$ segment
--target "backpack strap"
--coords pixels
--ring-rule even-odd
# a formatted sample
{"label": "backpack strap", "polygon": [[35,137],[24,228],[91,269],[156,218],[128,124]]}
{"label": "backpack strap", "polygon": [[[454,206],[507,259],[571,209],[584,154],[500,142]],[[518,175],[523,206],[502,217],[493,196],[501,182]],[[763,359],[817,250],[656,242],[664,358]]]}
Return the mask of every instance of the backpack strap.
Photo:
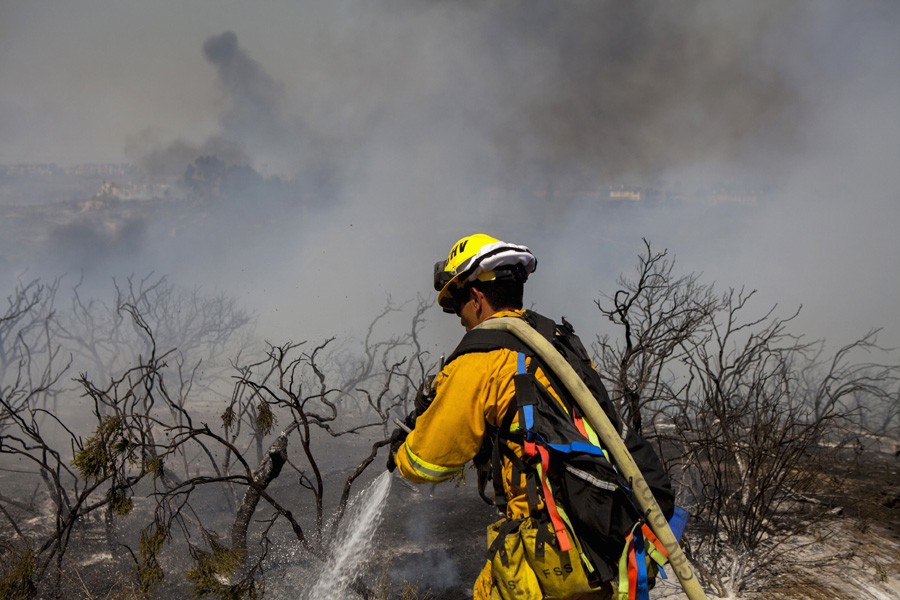
{"label": "backpack strap", "polygon": [[444,366],[449,364],[461,355],[476,352],[487,352],[498,349],[505,348],[517,352],[530,352],[528,347],[511,333],[499,330],[473,329],[465,334],[459,344],[445,361]]}
{"label": "backpack strap", "polygon": [[[518,357],[517,373],[514,377],[514,382],[517,403],[519,407],[519,427],[524,430],[524,453],[537,462],[534,469],[530,470],[528,477],[533,478],[536,472],[542,488],[544,504],[552,524],[559,543],[560,550],[567,551],[571,549],[572,545],[567,532],[565,524],[557,508],[548,478],[549,464],[549,453],[542,443],[538,443],[530,432],[533,426],[534,418],[534,410],[538,400],[537,387],[538,383],[534,375],[539,362],[533,357],[527,369],[525,365],[525,355],[520,353]],[[529,508],[536,508],[536,504]]]}
{"label": "backpack strap", "polygon": [[492,455],[491,463],[494,497],[494,503],[500,511],[505,513],[508,502],[507,503],[502,473],[502,455],[510,460],[513,466],[513,478],[520,477],[522,473],[526,471],[525,465],[521,460],[509,447],[504,441],[509,438],[509,430],[516,411],[514,398],[508,407],[500,426],[493,433]]}
{"label": "backpack strap", "polygon": [[531,408],[535,400],[524,395],[520,391],[534,388],[521,384],[519,378],[532,378],[538,364],[534,359],[526,368],[525,354],[517,353],[517,373],[514,377],[515,395],[507,407],[501,425],[494,433],[492,462],[495,502],[501,511],[505,511],[507,504],[502,471],[501,455],[509,459],[512,465],[512,481],[520,481],[523,474],[526,478],[525,486],[530,510],[533,513],[537,511],[540,502],[535,479],[536,473],[534,468],[527,465],[508,445],[508,441],[522,442],[521,436],[511,432],[513,418],[519,413],[520,428],[524,422],[522,415],[523,408]]}
{"label": "backpack strap", "polygon": [[[520,428],[527,431],[532,428],[534,408],[538,401],[537,381],[534,375],[541,363],[527,345],[512,333],[498,330],[486,330],[477,328],[468,332],[447,360],[445,366],[463,354],[474,352],[486,352],[502,348],[517,352],[517,373],[514,377],[515,397],[507,408],[500,425],[493,433],[491,455],[494,502],[500,511],[505,513],[507,505],[506,492],[502,475],[502,457],[508,458],[513,466],[512,480],[520,479],[524,473],[526,480],[526,488],[530,512],[535,515],[540,500],[538,490],[539,480],[545,506],[562,550],[568,550],[571,546],[564,522],[557,509],[547,474],[549,467],[549,456],[546,448],[527,438],[522,440],[527,455],[535,465],[529,468],[509,447],[506,441],[512,439],[510,432],[513,417],[518,411]],[[530,310],[525,310],[522,319],[552,343],[557,331],[557,325],[553,320]],[[586,451],[603,455],[602,450],[592,445],[575,442],[563,451]],[[479,495],[487,501],[485,490],[487,474],[483,472],[479,477]],[[530,364],[526,365],[525,356],[531,356]],[[566,323],[568,332],[573,335],[571,326]],[[553,377],[545,367],[544,372]]]}
{"label": "backpack strap", "polygon": [[552,342],[557,329],[557,325],[553,320],[533,311],[526,309],[523,316],[524,320],[541,334],[545,338]]}
{"label": "backpack strap", "polygon": [[505,546],[505,538],[512,533],[517,531],[523,520],[521,519],[507,520],[500,525],[497,536],[489,548],[487,560],[492,561],[495,554],[499,552],[502,564],[505,566],[509,566],[509,558]]}
{"label": "backpack strap", "polygon": [[[626,538],[626,546],[619,560],[619,579],[618,600],[649,600],[650,581],[652,577],[648,570],[651,559],[657,566],[658,573],[665,579],[665,571],[661,568],[668,562],[669,553],[648,525],[642,520],[638,520],[631,532]],[[688,513],[683,509],[679,507],[677,512],[669,522],[676,521],[675,526],[679,528],[679,532],[675,539],[679,539]]]}
{"label": "backpack strap", "polygon": [[[445,362],[445,366],[463,354],[475,352],[485,352],[502,348],[532,356],[533,352],[527,345],[513,334],[505,331],[475,328],[467,332]],[[551,319],[530,310],[525,310],[522,318],[548,340],[553,340],[557,327],[556,323]]]}

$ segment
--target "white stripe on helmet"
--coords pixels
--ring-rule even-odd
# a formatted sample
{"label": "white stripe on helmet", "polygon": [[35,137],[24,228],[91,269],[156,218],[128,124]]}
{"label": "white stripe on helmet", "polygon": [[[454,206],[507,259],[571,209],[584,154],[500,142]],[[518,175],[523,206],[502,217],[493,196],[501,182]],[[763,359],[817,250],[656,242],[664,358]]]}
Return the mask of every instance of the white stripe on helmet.
{"label": "white stripe on helmet", "polygon": [[[482,273],[492,271],[499,267],[520,264],[525,268],[526,272],[530,273],[534,271],[536,264],[536,259],[527,247],[498,241],[494,243],[483,246],[471,260],[478,263],[480,256],[486,256],[473,270],[467,277],[467,281],[473,281]],[[492,252],[497,252],[489,256]]]}

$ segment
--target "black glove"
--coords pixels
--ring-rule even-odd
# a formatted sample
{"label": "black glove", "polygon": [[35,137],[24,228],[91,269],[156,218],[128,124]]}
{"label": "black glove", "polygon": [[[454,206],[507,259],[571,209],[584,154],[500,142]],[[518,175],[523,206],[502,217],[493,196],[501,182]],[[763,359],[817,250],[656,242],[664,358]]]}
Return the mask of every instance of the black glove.
{"label": "black glove", "polygon": [[404,424],[411,430],[415,429],[418,415],[415,409],[409,412],[403,421]]}
{"label": "black glove", "polygon": [[431,375],[426,377],[418,388],[414,403],[416,416],[423,414],[431,404],[434,399],[434,391],[432,385],[435,376]]}
{"label": "black glove", "polygon": [[390,448],[388,457],[386,467],[389,472],[393,472],[396,467],[395,453],[400,450],[408,435],[402,428],[396,428],[392,433],[390,440]]}

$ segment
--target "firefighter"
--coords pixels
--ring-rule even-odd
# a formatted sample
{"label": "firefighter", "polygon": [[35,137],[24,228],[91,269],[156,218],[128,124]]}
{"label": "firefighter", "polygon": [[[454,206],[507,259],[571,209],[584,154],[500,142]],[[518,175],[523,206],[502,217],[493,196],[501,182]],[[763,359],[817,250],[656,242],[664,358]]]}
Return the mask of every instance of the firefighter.
{"label": "firefighter", "polygon": [[[388,470],[397,469],[402,476],[415,483],[441,482],[456,476],[481,450],[488,432],[501,427],[515,392],[513,379],[517,372],[517,353],[504,347],[488,351],[465,353],[447,363],[428,386],[417,397],[415,413],[406,422],[415,428],[408,434],[399,429],[393,433]],[[435,264],[434,283],[439,305],[445,312],[455,314],[467,332],[488,319],[507,316],[523,316],[523,285],[536,266],[537,260],[528,247],[504,242],[484,234],[475,234],[459,240],[451,249],[446,260]],[[529,600],[550,597],[541,578],[547,572],[535,575],[521,551],[515,557],[490,557],[474,586],[474,600],[518,598]],[[534,490],[529,494],[526,478],[514,466],[515,458],[504,455],[501,468],[504,498],[497,498],[499,507],[505,505],[505,519],[488,529],[489,542],[538,517],[545,509],[542,497],[536,503]],[[551,597],[565,599],[598,599],[610,597],[609,584],[599,590],[586,582],[587,576],[573,577],[569,571],[582,569],[576,552],[572,560],[565,556],[549,576],[565,579],[561,587],[549,582],[556,591]],[[552,391],[550,380],[537,368],[536,380]],[[524,452],[522,445],[510,444],[511,452],[523,460]],[[515,429],[519,416],[513,411],[505,422]]]}

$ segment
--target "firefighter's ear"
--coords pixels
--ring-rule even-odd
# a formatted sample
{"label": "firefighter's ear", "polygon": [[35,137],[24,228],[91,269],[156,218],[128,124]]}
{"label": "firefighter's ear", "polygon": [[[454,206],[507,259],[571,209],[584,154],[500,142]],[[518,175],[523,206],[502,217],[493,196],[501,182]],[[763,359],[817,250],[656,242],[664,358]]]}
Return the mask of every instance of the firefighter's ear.
{"label": "firefighter's ear", "polygon": [[484,293],[473,286],[470,286],[470,298],[474,300],[475,304],[476,314],[480,314],[484,310],[485,306],[486,299]]}

